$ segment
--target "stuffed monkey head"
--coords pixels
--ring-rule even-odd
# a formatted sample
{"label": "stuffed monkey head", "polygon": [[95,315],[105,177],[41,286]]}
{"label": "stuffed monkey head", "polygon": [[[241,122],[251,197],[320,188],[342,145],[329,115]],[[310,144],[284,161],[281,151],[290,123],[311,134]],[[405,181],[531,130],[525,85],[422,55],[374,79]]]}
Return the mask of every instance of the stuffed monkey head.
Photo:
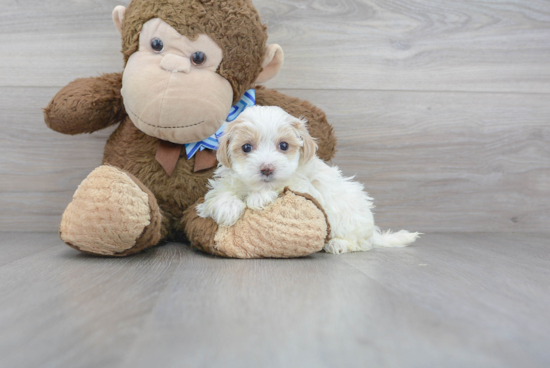
{"label": "stuffed monkey head", "polygon": [[277,45],[266,46],[267,32],[251,0],[132,0],[127,9],[121,6],[116,7],[113,13],[113,20],[122,37],[122,51],[126,64],[123,76],[122,94],[126,110],[132,122],[143,132],[160,139],[180,144],[195,142],[206,139],[217,131],[226,119],[233,104],[240,100],[245,91],[255,84],[266,82],[275,76],[281,68],[283,60],[283,50]]}

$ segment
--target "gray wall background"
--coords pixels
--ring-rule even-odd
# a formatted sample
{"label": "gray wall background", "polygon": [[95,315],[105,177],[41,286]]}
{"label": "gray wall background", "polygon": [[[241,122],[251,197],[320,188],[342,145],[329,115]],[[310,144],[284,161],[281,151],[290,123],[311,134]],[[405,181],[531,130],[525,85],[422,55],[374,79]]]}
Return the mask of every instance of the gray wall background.
{"label": "gray wall background", "polygon": [[[270,42],[280,44],[286,52],[286,63],[280,75],[267,85],[288,94],[307,99],[325,110],[339,137],[339,150],[334,163],[364,183],[378,207],[376,213],[380,226],[429,232],[514,231],[548,231],[550,222],[550,1],[535,0],[453,1],[377,0],[259,0],[255,2],[269,28]],[[0,227],[0,231],[56,231],[61,214],[79,183],[100,163],[105,142],[112,129],[86,136],[68,137],[46,129],[41,110],[59,89],[75,78],[122,70],[119,36],[111,22],[111,10],[117,5],[128,5],[128,0],[0,0]]]}

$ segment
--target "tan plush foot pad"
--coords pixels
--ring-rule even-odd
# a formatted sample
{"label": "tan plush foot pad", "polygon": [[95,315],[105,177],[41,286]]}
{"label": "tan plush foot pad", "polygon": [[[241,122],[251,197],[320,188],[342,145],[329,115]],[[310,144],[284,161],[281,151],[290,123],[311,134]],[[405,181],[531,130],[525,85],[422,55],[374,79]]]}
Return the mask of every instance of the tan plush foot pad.
{"label": "tan plush foot pad", "polygon": [[157,244],[160,240],[160,224],[161,218],[158,206],[149,191],[128,174],[112,166],[101,166],[92,172],[81,184],[73,196],[73,200],[64,212],[59,230],[61,238],[69,245],[86,253],[109,256],[120,256],[135,253],[149,246]]}
{"label": "tan plush foot pad", "polygon": [[196,215],[195,207],[191,208],[185,215],[186,226],[185,230],[193,246],[206,252],[222,256],[236,258],[290,258],[306,256],[321,251],[330,232],[326,216],[317,202],[309,196],[286,190],[284,194],[271,205],[262,211],[246,210],[242,218],[233,227],[220,227],[211,219],[202,219]]}

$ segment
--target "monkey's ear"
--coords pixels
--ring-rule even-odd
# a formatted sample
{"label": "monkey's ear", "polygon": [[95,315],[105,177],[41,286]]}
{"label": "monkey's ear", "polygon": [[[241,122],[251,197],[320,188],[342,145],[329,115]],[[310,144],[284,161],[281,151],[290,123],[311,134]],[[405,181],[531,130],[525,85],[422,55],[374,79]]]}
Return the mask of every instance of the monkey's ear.
{"label": "monkey's ear", "polygon": [[124,16],[126,9],[126,7],[122,6],[118,6],[113,10],[112,17],[113,21],[119,33],[122,34],[122,24]]}
{"label": "monkey's ear", "polygon": [[283,64],[284,60],[284,54],[281,46],[276,44],[272,44],[267,47],[266,52],[262,66],[263,70],[257,78],[256,83],[264,83],[270,80],[276,76],[280,70]]}

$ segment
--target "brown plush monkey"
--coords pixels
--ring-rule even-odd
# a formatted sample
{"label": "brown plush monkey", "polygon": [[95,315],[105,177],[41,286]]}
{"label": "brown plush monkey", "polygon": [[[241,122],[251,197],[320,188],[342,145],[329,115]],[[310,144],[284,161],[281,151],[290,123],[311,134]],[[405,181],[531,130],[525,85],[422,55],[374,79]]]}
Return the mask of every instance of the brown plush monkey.
{"label": "brown plush monkey", "polygon": [[322,209],[312,198],[288,191],[266,211],[257,212],[248,210],[233,228],[220,228],[210,219],[198,218],[193,207],[205,194],[216,163],[213,152],[204,149],[189,159],[184,145],[204,140],[216,133],[227,117],[232,105],[239,101],[248,89],[255,88],[257,105],[278,105],[296,117],[304,116],[309,122],[309,130],[319,144],[318,155],[326,161],[334,156],[336,140],[323,112],[309,103],[256,85],[274,78],[283,63],[282,49],[277,45],[266,46],[267,32],[250,0],[133,0],[127,9],[120,6],[113,11],[113,19],[122,37],[122,51],[126,65],[123,74],[108,74],[95,78],[79,79],[64,87],[53,99],[45,110],[45,122],[52,130],[67,134],[90,133],[120,122],[105,146],[103,164],[83,181],[63,215],[60,227],[60,237],[69,245],[83,252],[100,255],[121,256],[133,254],[166,240],[189,239],[194,246],[210,253],[231,257],[292,257],[306,255],[321,250],[329,229]]}

